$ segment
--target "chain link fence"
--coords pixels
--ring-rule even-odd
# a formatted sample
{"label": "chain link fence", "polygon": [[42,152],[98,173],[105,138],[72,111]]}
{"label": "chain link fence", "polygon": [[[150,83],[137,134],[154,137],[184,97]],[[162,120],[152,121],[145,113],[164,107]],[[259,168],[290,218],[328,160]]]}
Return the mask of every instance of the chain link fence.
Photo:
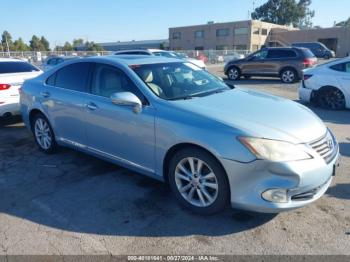
{"label": "chain link fence", "polygon": [[[0,58],[15,58],[27,61],[36,65],[40,67],[48,58],[53,57],[75,56],[80,57],[98,56],[113,55],[114,51],[61,51],[35,52],[30,51],[26,52],[0,52]],[[231,60],[236,59],[241,59],[247,56],[252,51],[244,50],[181,50],[177,51],[173,51],[179,54],[184,58],[192,58],[202,60],[206,65],[223,64]]]}

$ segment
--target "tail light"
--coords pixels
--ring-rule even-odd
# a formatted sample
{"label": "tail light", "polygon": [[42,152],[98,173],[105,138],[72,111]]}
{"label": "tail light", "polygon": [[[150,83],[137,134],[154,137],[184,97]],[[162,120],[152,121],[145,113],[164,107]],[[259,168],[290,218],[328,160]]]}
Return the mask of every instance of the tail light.
{"label": "tail light", "polygon": [[317,62],[317,60],[308,58],[306,59],[304,59],[303,63],[305,67],[310,67],[314,66]]}
{"label": "tail light", "polygon": [[12,85],[6,84],[0,84],[0,91],[4,90],[8,90],[11,86]]}
{"label": "tail light", "polygon": [[308,74],[304,74],[303,77],[304,82],[305,81],[311,78],[313,75]]}

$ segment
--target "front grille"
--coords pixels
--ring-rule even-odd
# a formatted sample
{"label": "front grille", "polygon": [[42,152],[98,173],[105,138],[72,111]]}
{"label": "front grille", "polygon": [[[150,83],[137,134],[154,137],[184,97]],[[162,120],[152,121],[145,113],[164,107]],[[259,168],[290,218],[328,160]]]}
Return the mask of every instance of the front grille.
{"label": "front grille", "polygon": [[328,164],[333,160],[337,153],[337,147],[338,147],[337,143],[335,139],[329,131],[328,130],[325,136],[318,140],[309,144],[326,162]]}

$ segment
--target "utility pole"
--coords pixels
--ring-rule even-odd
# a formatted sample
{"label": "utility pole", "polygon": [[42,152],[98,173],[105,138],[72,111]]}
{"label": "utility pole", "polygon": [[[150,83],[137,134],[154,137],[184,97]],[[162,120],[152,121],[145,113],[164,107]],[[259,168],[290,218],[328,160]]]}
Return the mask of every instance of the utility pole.
{"label": "utility pole", "polygon": [[10,53],[9,46],[6,34],[5,36],[5,40],[7,48],[8,57],[10,57]]}

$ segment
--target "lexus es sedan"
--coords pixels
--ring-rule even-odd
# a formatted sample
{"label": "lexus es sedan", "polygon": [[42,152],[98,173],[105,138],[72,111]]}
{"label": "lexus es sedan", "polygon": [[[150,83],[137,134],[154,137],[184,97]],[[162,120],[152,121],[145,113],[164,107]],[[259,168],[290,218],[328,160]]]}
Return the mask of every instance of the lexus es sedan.
{"label": "lexus es sedan", "polygon": [[342,59],[338,59],[329,63],[323,64],[312,69],[304,70],[303,79],[299,88],[299,94],[300,100],[307,103],[311,103],[317,106],[328,109],[337,110],[350,109],[350,56]]}
{"label": "lexus es sedan", "polygon": [[21,109],[25,125],[33,132],[38,149],[49,154],[56,152],[58,146],[66,146],[106,160],[168,183],[180,203],[196,213],[207,214],[216,213],[227,206],[259,212],[274,213],[302,207],[318,199],[326,192],[336,171],[339,154],[338,144],[333,134],[316,115],[303,106],[292,101],[261,93],[226,85],[222,80],[192,64],[181,60],[168,58],[126,55],[118,56],[85,58],[67,62],[36,78],[25,82],[21,95]]}

